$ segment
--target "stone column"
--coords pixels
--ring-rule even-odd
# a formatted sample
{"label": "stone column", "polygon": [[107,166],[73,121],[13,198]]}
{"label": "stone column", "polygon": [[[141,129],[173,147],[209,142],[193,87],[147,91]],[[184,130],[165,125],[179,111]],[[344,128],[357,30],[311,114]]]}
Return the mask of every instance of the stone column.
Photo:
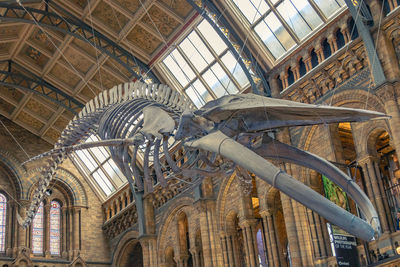
{"label": "stone column", "polygon": [[228,250],[227,241],[227,237],[224,232],[221,232],[220,235],[220,239],[222,244],[221,248],[222,247],[223,258],[224,262],[224,266],[229,267],[230,265],[229,266]]}
{"label": "stone column", "polygon": [[10,199],[7,204],[7,212],[6,232],[6,245],[5,243],[6,254],[8,257],[12,257],[13,251],[12,253],[13,243],[13,234],[14,234],[12,230],[13,228],[13,223],[12,218],[14,217],[15,219],[14,213],[15,205],[14,201],[10,201]]}
{"label": "stone column", "polygon": [[50,257],[50,203],[46,203],[44,206],[44,243],[43,245],[45,257]]}
{"label": "stone column", "polygon": [[327,38],[327,40],[330,46],[332,54],[334,54],[338,49],[336,40],[336,36],[332,33],[330,33]]}
{"label": "stone column", "polygon": [[359,164],[363,169],[367,189],[369,198],[374,200],[373,203],[378,214],[383,232],[389,232],[389,227],[386,215],[384,202],[383,201],[383,197],[382,193],[380,189],[381,188],[379,184],[382,181],[379,181],[377,175],[376,170],[374,166],[374,161],[379,160],[369,155],[360,156],[360,159],[357,160]]}
{"label": "stone column", "polygon": [[73,223],[73,209],[74,208],[70,207],[67,212],[68,216],[67,215],[68,233],[68,255],[69,259],[72,260],[73,258],[73,250],[74,252],[73,241],[74,232]]}
{"label": "stone column", "polygon": [[400,158],[400,111],[399,106],[396,100],[399,96],[400,92],[400,84],[393,84],[387,83],[377,88],[377,94],[381,99],[384,104],[385,109],[385,113],[392,117],[388,121],[390,126],[392,143],[396,151],[398,158]]}
{"label": "stone column", "polygon": [[279,79],[277,78],[270,77],[269,81],[271,92],[272,97],[277,98],[279,98],[281,89],[281,86],[279,84]]}
{"label": "stone column", "polygon": [[303,58],[303,62],[304,62],[306,68],[306,72],[310,72],[308,71],[312,70],[312,66],[311,57],[309,53],[305,53],[307,54],[304,54]]}
{"label": "stone column", "polygon": [[351,36],[349,31],[347,23],[343,23],[340,27],[340,30],[344,37],[345,42],[346,44],[351,40]]}
{"label": "stone column", "polygon": [[140,243],[142,247],[143,259],[143,267],[156,267],[158,266],[157,259],[157,239],[156,235],[144,235],[139,238]]}
{"label": "stone column", "polygon": [[[27,248],[28,246],[28,232],[31,227],[29,227],[26,229],[25,229],[20,225],[17,222],[18,234],[18,247],[21,248]],[[25,200],[20,200],[20,206],[18,207],[20,216],[23,218],[27,217],[26,216],[26,212],[29,207],[30,204],[29,201]],[[19,249],[18,249],[19,251],[21,250]]]}
{"label": "stone column", "polygon": [[61,231],[62,229],[62,233],[61,242],[62,240],[61,247],[61,254],[63,258],[67,258],[68,256],[68,252],[67,254],[68,248],[68,246],[67,237],[69,233],[68,232],[68,224],[67,209],[64,205],[64,207],[62,207],[62,214],[61,218],[62,222],[62,226]]}
{"label": "stone column", "polygon": [[322,49],[321,44],[318,43],[314,48],[314,50],[318,58],[318,64],[319,64],[326,59],[325,58],[323,51],[323,47]]}
{"label": "stone column", "polygon": [[74,207],[73,210],[73,243],[74,257],[76,257],[79,255],[80,251],[80,214],[81,210],[80,207]]}
{"label": "stone column", "polygon": [[244,219],[239,222],[239,226],[240,226],[243,232],[245,250],[247,255],[246,256],[248,265],[251,266],[259,266],[258,258],[256,237],[254,229],[257,222],[255,219]]}
{"label": "stone column", "polygon": [[263,221],[265,240],[266,240],[266,244],[265,244],[268,255],[268,265],[270,266],[274,266],[279,267],[282,265],[281,264],[279,256],[279,252],[276,235],[275,228],[272,215],[270,211],[267,211],[263,210],[265,211],[260,211],[260,215],[261,215]]}

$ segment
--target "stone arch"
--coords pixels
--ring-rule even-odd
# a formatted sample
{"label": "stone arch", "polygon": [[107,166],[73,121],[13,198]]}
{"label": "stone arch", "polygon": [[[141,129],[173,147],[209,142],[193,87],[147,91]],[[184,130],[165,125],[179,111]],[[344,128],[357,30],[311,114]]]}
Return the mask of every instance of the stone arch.
{"label": "stone arch", "polygon": [[235,173],[231,174],[233,175],[224,178],[220,187],[220,189],[218,193],[216,207],[216,211],[218,220],[217,222],[217,226],[220,230],[224,229],[224,225],[225,219],[226,218],[225,213],[226,199],[227,199],[230,187],[235,178]]}
{"label": "stone arch", "polygon": [[[326,95],[318,100],[317,103],[332,104],[330,105],[335,106],[366,109],[377,111],[380,112],[385,112],[384,104],[380,98],[362,89],[347,89],[341,90],[339,87],[334,95]],[[312,137],[318,127],[317,125],[312,126],[304,127],[299,142],[296,146],[304,150],[308,150],[311,142]]]}
{"label": "stone arch", "polygon": [[18,199],[22,198],[23,186],[23,181],[22,177],[24,177],[25,173],[25,171],[21,166],[20,162],[12,155],[7,151],[5,150],[1,150],[0,148],[0,168],[4,169],[10,179],[10,181],[13,185],[15,189],[15,198]]}
{"label": "stone arch", "polygon": [[138,237],[139,235],[137,231],[130,230],[123,234],[117,242],[115,248],[111,257],[112,261],[112,266],[115,267],[119,267],[121,262],[121,259],[129,244],[133,242],[139,242]]}
{"label": "stone arch", "polygon": [[[193,203],[193,199],[189,197],[182,197],[172,202],[167,209],[163,212],[164,216],[161,219],[159,224],[161,227],[158,232],[159,232],[157,243],[158,250],[161,251],[165,251],[165,250],[169,244],[168,241],[168,229],[171,224],[176,220],[176,216],[182,211],[184,211],[188,217],[188,221],[189,223],[195,219],[191,216],[194,212]],[[166,255],[159,255],[159,261],[160,260]],[[191,227],[189,231],[191,233]]]}
{"label": "stone arch", "polygon": [[119,240],[112,256],[112,266],[119,267],[125,267],[130,266],[132,260],[131,253],[137,254],[142,256],[141,258],[134,259],[137,266],[143,266],[143,260],[142,248],[139,240],[138,239],[138,233],[135,231],[129,231],[120,238],[122,239]]}
{"label": "stone arch", "polygon": [[[52,180],[53,184],[54,185],[58,186],[60,190],[66,193],[70,199],[72,205],[77,206],[87,207],[88,203],[86,191],[80,181],[71,173],[65,169],[59,168],[56,173]],[[42,168],[38,168],[31,171],[27,174],[28,179],[24,179],[24,191],[22,197],[25,199],[30,199],[30,197],[36,187],[37,182],[39,179]]]}
{"label": "stone arch", "polygon": [[370,129],[369,130],[362,138],[363,138],[361,144],[365,146],[362,149],[363,152],[365,152],[370,155],[377,156],[376,146],[377,140],[379,135],[385,132],[389,133],[390,139],[393,140],[390,135],[390,131],[384,127],[378,126],[377,127]]}

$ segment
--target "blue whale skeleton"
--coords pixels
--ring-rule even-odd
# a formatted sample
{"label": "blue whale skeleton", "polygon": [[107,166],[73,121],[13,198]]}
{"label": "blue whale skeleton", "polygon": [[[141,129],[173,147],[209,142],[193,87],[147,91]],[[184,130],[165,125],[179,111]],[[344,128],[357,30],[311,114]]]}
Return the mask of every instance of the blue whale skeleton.
{"label": "blue whale skeleton", "polygon": [[[237,168],[247,170],[305,206],[315,211],[332,223],[363,240],[369,241],[380,236],[381,230],[378,216],[370,200],[354,181],[327,160],[310,153],[280,142],[270,137],[267,132],[280,127],[310,125],[343,122],[359,122],[372,119],[385,118],[385,114],[365,110],[306,104],[249,94],[224,96],[209,103],[197,110],[186,97],[164,85],[131,82],[116,86],[109,90],[104,91],[88,102],[78,115],[72,119],[63,131],[53,150],[37,156],[28,161],[47,158],[47,166],[42,170],[37,188],[25,217],[18,216],[19,223],[24,227],[28,227],[32,220],[59,165],[74,151],[101,146],[108,146],[112,157],[128,180],[138,204],[137,195],[153,191],[156,186],[168,187],[168,180],[173,179],[195,183],[201,181],[202,177],[225,174]],[[358,205],[365,220],[351,214],[289,175],[266,159],[272,159],[295,164],[313,169],[326,176],[345,191]],[[172,146],[181,145],[186,161],[182,164],[178,164],[170,153]],[[91,134],[97,134],[102,140],[95,142],[84,142]],[[142,168],[138,169],[137,162],[140,156],[142,160]]]}

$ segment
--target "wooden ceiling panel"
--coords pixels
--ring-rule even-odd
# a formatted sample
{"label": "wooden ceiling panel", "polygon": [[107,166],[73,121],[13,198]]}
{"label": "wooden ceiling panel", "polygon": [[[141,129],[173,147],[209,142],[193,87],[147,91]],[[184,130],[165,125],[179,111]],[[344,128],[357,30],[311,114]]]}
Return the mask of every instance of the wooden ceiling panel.
{"label": "wooden ceiling panel", "polygon": [[79,95],[83,98],[89,100],[93,98],[101,92],[97,87],[91,86],[86,86],[80,91]]}
{"label": "wooden ceiling panel", "polygon": [[102,22],[107,26],[111,28],[114,32],[120,32],[127,23],[128,23],[129,19],[121,13],[119,12],[103,1],[101,1],[96,7],[94,11],[92,12],[92,16],[96,17],[98,19]]}
{"label": "wooden ceiling panel", "polygon": [[27,113],[28,112],[21,111],[18,115],[16,119],[18,121],[29,126],[35,130],[37,132],[39,132],[42,128],[44,125],[44,123],[43,123],[37,119]]}
{"label": "wooden ceiling panel", "polygon": [[61,131],[66,127],[70,120],[69,120],[62,116],[61,116],[54,122],[53,127],[55,127]]}
{"label": "wooden ceiling panel", "polygon": [[192,7],[187,1],[188,0],[161,0],[161,1],[173,10],[179,15],[183,18],[185,18],[189,15],[193,8]]}
{"label": "wooden ceiling panel", "polygon": [[138,10],[140,6],[141,6],[140,1],[136,0],[115,0],[115,2],[119,4],[122,7],[128,10],[133,14]]}
{"label": "wooden ceiling panel", "polygon": [[13,43],[9,42],[5,43],[0,43],[0,55],[9,55],[11,47],[12,47]]}
{"label": "wooden ceiling panel", "polygon": [[74,68],[83,73],[86,74],[93,65],[93,63],[85,57],[84,57],[78,52],[72,48],[68,47],[64,52],[64,56],[67,58],[68,62],[66,64],[70,63]]}
{"label": "wooden ceiling panel", "polygon": [[53,112],[57,110],[58,106],[56,103],[44,97],[37,95],[35,95],[35,98],[40,102],[44,104],[45,104],[45,106],[51,110],[53,110]]}
{"label": "wooden ceiling panel", "polygon": [[80,49],[85,52],[90,56],[95,59],[101,54],[96,48],[87,42],[75,38],[72,42],[75,45]]}
{"label": "wooden ceiling panel", "polygon": [[19,54],[20,56],[32,64],[33,64],[41,69],[46,65],[49,59],[49,57],[44,54],[37,49],[29,45],[24,45]]}
{"label": "wooden ceiling panel", "polygon": [[129,41],[134,45],[136,45],[147,53],[151,54],[160,46],[162,42],[157,38],[147,31],[142,27],[138,25],[136,25],[128,35],[126,38]]}
{"label": "wooden ceiling panel", "polygon": [[118,62],[111,58],[110,58],[103,64],[105,65],[119,74],[127,80],[129,80],[129,76],[130,77],[133,75],[125,68],[120,66],[120,65]]}
{"label": "wooden ceiling panel", "polygon": [[52,128],[49,128],[45,133],[43,136],[44,138],[48,140],[53,140],[51,141],[56,142],[60,136],[61,134],[60,132]]}
{"label": "wooden ceiling panel", "polygon": [[88,2],[87,0],[68,0],[71,2],[76,6],[83,10],[86,6]]}
{"label": "wooden ceiling panel", "polygon": [[101,69],[101,71],[96,72],[92,79],[93,80],[103,88],[103,90],[112,88],[114,86],[123,82],[115,76],[110,74],[110,73]]}
{"label": "wooden ceiling panel", "polygon": [[35,29],[31,36],[30,36],[29,40],[43,49],[47,50],[48,51],[52,54],[54,54],[59,46],[60,46],[60,42],[49,34],[50,33],[44,32],[40,29]]}
{"label": "wooden ceiling panel", "polygon": [[52,116],[55,113],[33,98],[30,98],[28,102],[26,104],[24,108],[30,113],[35,113],[37,114],[46,120],[49,120]]}
{"label": "wooden ceiling panel", "polygon": [[55,64],[55,65],[53,68],[50,72],[55,78],[61,81],[66,84],[71,88],[75,88],[75,87],[81,80],[82,79],[70,70],[59,64]]}
{"label": "wooden ceiling panel", "polygon": [[179,22],[160,9],[157,5],[153,5],[145,16],[144,15],[141,21],[148,26],[154,29],[159,33],[160,33],[165,37],[169,37],[172,32],[179,26]]}
{"label": "wooden ceiling panel", "polygon": [[11,25],[9,26],[4,26],[0,28],[0,40],[14,39],[19,37],[20,32],[22,28],[22,25]]}
{"label": "wooden ceiling panel", "polygon": [[4,86],[0,86],[0,95],[4,98],[6,98],[8,102],[10,102],[14,104],[18,104],[22,99],[25,95],[26,94],[22,92],[18,89],[5,87]]}
{"label": "wooden ceiling panel", "polygon": [[0,110],[1,110],[3,114],[7,114],[9,117],[15,109],[15,106],[4,100],[0,98]]}

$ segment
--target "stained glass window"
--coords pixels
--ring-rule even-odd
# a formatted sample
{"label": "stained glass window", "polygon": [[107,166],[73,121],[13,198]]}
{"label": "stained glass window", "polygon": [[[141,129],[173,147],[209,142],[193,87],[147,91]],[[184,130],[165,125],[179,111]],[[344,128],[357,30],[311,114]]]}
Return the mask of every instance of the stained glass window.
{"label": "stained glass window", "polygon": [[7,201],[6,196],[0,193],[0,252],[5,252],[6,231],[6,225]]}
{"label": "stained glass window", "polygon": [[60,203],[56,201],[52,201],[51,203],[50,212],[50,254],[53,255],[60,255],[60,233],[61,213],[61,207]]}
{"label": "stained glass window", "polygon": [[32,225],[32,252],[35,254],[42,254],[43,252],[44,231],[44,212],[43,203],[41,203],[33,220]]}

